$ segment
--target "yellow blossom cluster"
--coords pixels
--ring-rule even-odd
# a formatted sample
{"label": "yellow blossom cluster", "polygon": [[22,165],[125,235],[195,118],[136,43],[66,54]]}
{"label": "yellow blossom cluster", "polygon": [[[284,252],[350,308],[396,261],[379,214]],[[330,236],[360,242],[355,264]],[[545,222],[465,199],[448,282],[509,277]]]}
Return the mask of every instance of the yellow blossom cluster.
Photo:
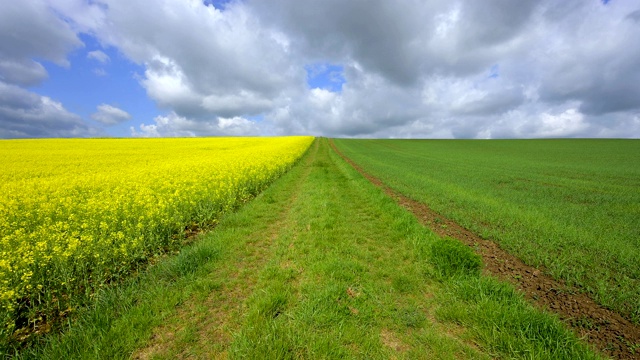
{"label": "yellow blossom cluster", "polygon": [[25,324],[16,324],[17,319],[41,318],[69,308],[73,296],[86,295],[102,285],[127,274],[139,263],[153,255],[178,246],[185,228],[193,224],[202,225],[213,222],[223,213],[256,194],[284,172],[303,154],[312,142],[313,137],[280,137],[276,138],[190,138],[168,139],[84,139],[8,140],[0,141],[0,260],[0,335],[6,335]]}

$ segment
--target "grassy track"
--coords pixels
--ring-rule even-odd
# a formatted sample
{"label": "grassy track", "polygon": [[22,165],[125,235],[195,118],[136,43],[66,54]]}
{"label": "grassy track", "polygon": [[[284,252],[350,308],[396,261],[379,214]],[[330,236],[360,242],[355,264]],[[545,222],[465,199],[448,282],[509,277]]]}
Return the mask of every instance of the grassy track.
{"label": "grassy track", "polygon": [[640,142],[621,140],[410,141],[360,140],[336,140],[335,144],[348,156],[367,171],[398,191],[423,203],[484,237],[497,241],[501,246],[534,266],[544,266],[555,277],[583,287],[600,303],[619,312],[636,323],[640,323],[640,200]]}
{"label": "grassy track", "polygon": [[508,286],[493,279],[479,276],[477,258],[467,248],[449,240],[442,240],[419,224],[415,218],[363,178],[330,149],[326,139],[318,139],[298,165],[240,211],[223,218],[215,231],[205,235],[175,258],[164,261],[126,286],[102,293],[96,309],[86,312],[66,334],[23,354],[24,358],[96,358],[113,359],[134,357],[160,359],[187,358],[311,359],[332,358],[488,359],[492,358],[563,359],[598,359],[552,316],[536,311]]}

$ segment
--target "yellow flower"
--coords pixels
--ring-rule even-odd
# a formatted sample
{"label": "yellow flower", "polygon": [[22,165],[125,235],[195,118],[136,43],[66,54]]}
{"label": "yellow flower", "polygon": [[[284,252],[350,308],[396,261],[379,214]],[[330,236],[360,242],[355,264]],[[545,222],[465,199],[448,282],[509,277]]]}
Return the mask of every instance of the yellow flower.
{"label": "yellow flower", "polygon": [[[120,274],[132,268],[134,262],[161,249],[176,247],[181,243],[178,234],[189,224],[215,222],[222,212],[256,194],[292,166],[311,144],[313,137],[283,137],[275,138],[119,139],[69,139],[0,141],[0,227],[0,307],[12,313],[16,300],[40,295],[44,291],[85,293],[82,289],[66,289],[71,284],[90,283],[97,288],[109,281],[109,274]],[[89,282],[74,280],[90,277]]]}

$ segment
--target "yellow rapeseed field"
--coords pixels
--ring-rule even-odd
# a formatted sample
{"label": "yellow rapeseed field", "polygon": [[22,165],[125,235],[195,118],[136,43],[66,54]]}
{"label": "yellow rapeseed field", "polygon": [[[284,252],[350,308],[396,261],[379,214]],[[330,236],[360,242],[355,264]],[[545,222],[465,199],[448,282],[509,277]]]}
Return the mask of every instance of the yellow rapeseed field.
{"label": "yellow rapeseed field", "polygon": [[58,316],[71,306],[73,297],[79,294],[86,296],[97,288],[126,274],[150,256],[178,245],[186,226],[211,224],[224,212],[257,193],[293,165],[311,144],[313,137],[281,137],[275,138],[110,139],[0,140],[0,300],[2,325],[0,333],[6,335],[21,327],[41,321],[43,316]]}

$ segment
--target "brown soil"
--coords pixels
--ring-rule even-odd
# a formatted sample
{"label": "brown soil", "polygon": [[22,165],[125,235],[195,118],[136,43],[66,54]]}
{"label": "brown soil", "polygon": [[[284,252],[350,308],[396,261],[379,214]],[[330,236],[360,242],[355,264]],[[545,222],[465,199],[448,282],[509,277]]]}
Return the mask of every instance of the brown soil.
{"label": "brown soil", "polygon": [[331,140],[330,144],[334,151],[377,187],[382,189],[402,206],[413,213],[423,224],[439,235],[457,239],[471,247],[482,256],[485,267],[484,272],[510,282],[538,307],[555,313],[582,338],[610,357],[618,359],[640,359],[640,328],[618,314],[599,305],[585,293],[547,275],[544,268],[535,268],[524,263],[518,258],[508,253],[492,241],[484,239],[464,228],[455,222],[436,213],[426,205],[409,198],[390,188],[369,174],[339,151]]}

